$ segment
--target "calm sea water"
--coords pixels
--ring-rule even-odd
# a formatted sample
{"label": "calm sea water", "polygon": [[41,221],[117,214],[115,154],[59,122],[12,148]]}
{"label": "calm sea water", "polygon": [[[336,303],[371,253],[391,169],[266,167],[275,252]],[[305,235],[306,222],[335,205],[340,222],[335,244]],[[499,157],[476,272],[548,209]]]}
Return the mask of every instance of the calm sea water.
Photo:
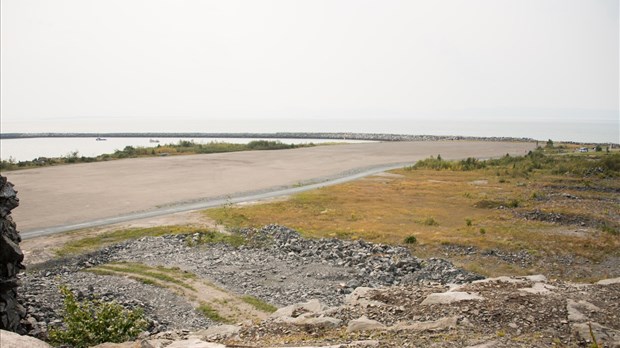
{"label": "calm sea water", "polygon": [[[236,138],[156,138],[161,142],[157,143],[152,143],[149,138],[108,138],[104,141],[98,141],[93,137],[89,138],[34,138],[12,139],[0,139],[0,151],[2,160],[7,160],[12,159],[16,161],[32,160],[39,157],[49,157],[47,158],[68,156],[77,151],[79,156],[92,157],[106,153],[112,153],[116,150],[121,150],[127,146],[142,147],[155,147],[158,145],[175,144],[182,140],[190,140],[196,143],[222,142],[242,144],[258,139]],[[344,140],[304,139],[283,139],[266,139],[269,140],[278,140],[287,144],[293,144],[335,142],[344,142]]]}
{"label": "calm sea water", "polygon": [[[588,119],[586,116],[563,120],[550,120],[538,119],[526,122],[515,119],[508,120],[487,118],[483,119],[463,119],[453,120],[437,118],[430,118],[423,121],[416,120],[387,118],[383,119],[262,119],[210,122],[207,128],[203,122],[197,121],[195,123],[181,122],[170,124],[169,120],[159,125],[155,120],[148,132],[247,132],[262,133],[285,132],[342,132],[429,135],[458,135],[465,136],[530,138],[543,141],[548,140],[593,143],[620,143],[620,120],[600,119]],[[94,156],[105,153],[111,153],[128,145],[135,146],[157,146],[149,142],[149,138],[110,138],[106,141],[96,141],[92,138],[32,138],[30,139],[0,139],[0,158],[6,160],[10,158],[17,160],[31,160],[38,157],[61,157],[77,150],[80,156]],[[132,128],[128,125],[122,125],[123,129],[110,129],[103,125],[90,132],[142,132],[146,130]],[[223,141],[227,142],[246,143],[255,139],[216,139],[196,138],[195,142]],[[278,139],[285,143],[325,142],[330,140],[304,139]],[[160,138],[161,144],[178,142],[180,138]],[[80,132],[84,130],[71,129],[66,131]]]}

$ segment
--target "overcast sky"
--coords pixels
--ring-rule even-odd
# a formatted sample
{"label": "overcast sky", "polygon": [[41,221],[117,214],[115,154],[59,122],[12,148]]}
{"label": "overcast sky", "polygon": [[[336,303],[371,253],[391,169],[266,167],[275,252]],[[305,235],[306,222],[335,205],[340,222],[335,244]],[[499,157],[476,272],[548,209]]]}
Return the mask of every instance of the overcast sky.
{"label": "overcast sky", "polygon": [[619,1],[577,0],[418,0],[239,1],[173,0],[1,0],[1,132],[93,131],[112,120],[116,131],[163,131],[161,124],[172,124],[170,130],[202,131],[188,126],[211,120],[282,118],[300,120],[340,118],[397,119],[477,118],[514,119],[619,118]]}

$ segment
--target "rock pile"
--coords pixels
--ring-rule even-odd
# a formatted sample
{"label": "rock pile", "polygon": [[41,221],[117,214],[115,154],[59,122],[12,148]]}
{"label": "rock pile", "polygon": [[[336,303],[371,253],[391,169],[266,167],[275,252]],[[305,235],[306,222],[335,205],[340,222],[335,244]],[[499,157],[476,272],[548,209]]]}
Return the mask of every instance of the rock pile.
{"label": "rock pile", "polygon": [[549,280],[541,275],[522,277],[500,277],[481,280],[457,286],[423,285],[397,286],[373,289],[360,287],[346,297],[343,305],[328,308],[317,301],[310,301],[281,308],[268,319],[258,325],[241,328],[235,338],[221,341],[234,346],[255,342],[259,336],[266,341],[273,341],[275,337],[285,338],[295,336],[322,337],[314,340],[315,346],[337,343],[345,345],[355,339],[374,338],[377,347],[545,347],[553,346],[576,347],[592,346],[595,340],[600,347],[620,347],[620,323],[618,316],[620,308],[620,278],[604,280],[594,284],[578,284]]}
{"label": "rock pile", "polygon": [[474,281],[483,278],[478,275],[455,267],[448,261],[442,259],[432,258],[425,260],[421,260],[412,255],[408,248],[367,242],[363,240],[350,241],[338,239],[306,239],[300,236],[298,232],[284,226],[276,225],[267,225],[259,230],[255,229],[247,229],[241,230],[242,234],[252,241],[262,242],[275,252],[284,253],[288,256],[304,262],[311,261],[325,263],[333,266],[353,268],[355,277],[351,282],[345,286],[344,292],[347,293],[359,286],[369,286],[373,287],[416,283],[421,282],[436,282],[442,284],[452,283],[457,284]]}
{"label": "rock pile", "polygon": [[20,321],[25,315],[25,309],[17,302],[17,293],[16,289],[19,285],[18,274],[24,267],[22,263],[24,256],[19,246],[21,239],[17,230],[16,225],[11,216],[11,211],[19,205],[19,200],[14,189],[12,184],[8,182],[6,177],[0,175],[0,329],[17,332],[23,331],[20,326]]}
{"label": "rock pile", "polygon": [[292,229],[277,225],[271,225],[258,229],[247,229],[239,232],[247,238],[246,245],[238,247],[222,244],[196,245],[201,234],[146,237],[109,246],[93,253],[35,266],[23,278],[23,304],[28,310],[28,320],[32,325],[31,336],[44,337],[48,328],[61,321],[62,301],[57,286],[64,284],[86,297],[97,296],[105,300],[113,299],[126,307],[141,306],[153,323],[149,329],[152,334],[173,329],[196,329],[213,324],[195,311],[186,300],[168,291],[125,278],[101,276],[83,271],[95,266],[111,262],[135,262],[153,266],[177,267],[216,284],[234,293],[252,295],[277,306],[286,306],[304,300],[316,299],[330,306],[341,305],[346,295],[359,287],[375,287],[423,283],[462,283],[482,278],[477,275],[455,267],[449,262],[439,259],[422,260],[414,257],[407,248],[357,241],[345,241],[334,239],[305,239]]}

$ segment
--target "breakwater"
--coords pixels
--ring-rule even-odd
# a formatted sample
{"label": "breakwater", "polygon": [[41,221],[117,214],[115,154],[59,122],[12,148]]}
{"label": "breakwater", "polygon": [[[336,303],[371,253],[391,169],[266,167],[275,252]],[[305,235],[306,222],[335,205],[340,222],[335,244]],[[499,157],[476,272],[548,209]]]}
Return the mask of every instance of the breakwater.
{"label": "breakwater", "polygon": [[399,134],[375,133],[320,132],[285,132],[263,133],[206,133],[196,132],[170,133],[153,132],[149,133],[8,133],[0,134],[0,139],[41,138],[124,138],[132,137],[133,138],[239,138],[262,139],[275,139],[279,138],[296,139],[323,139],[346,140],[387,141],[426,141],[449,140],[470,140],[493,141],[536,141],[531,138],[503,137],[484,137],[449,135],[421,135]]}

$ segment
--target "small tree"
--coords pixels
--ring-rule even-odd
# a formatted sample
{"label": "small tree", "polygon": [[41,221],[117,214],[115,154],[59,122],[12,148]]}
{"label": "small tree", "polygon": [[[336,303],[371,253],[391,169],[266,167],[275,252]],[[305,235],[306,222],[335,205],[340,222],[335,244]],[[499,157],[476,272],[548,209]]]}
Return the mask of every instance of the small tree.
{"label": "small tree", "polygon": [[103,302],[99,300],[93,300],[77,301],[74,294],[65,286],[61,286],[60,291],[64,297],[64,329],[54,328],[50,330],[49,337],[51,342],[58,345],[67,344],[77,348],[93,346],[104,342],[119,343],[133,339],[148,326],[141,309],[128,310],[115,302]]}
{"label": "small tree", "polygon": [[554,146],[554,142],[550,139],[549,138],[546,144],[546,147],[549,148],[553,148]]}

